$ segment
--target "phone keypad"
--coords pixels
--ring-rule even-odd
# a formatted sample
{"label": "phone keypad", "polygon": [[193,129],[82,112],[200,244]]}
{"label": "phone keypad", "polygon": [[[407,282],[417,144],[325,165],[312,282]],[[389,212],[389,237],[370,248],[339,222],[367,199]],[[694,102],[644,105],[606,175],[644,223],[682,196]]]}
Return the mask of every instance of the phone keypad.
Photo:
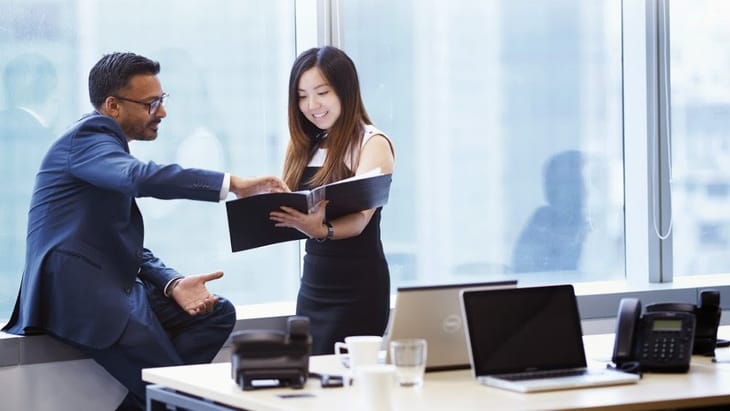
{"label": "phone keypad", "polygon": [[638,343],[635,347],[635,355],[644,371],[673,372],[686,372],[690,365],[695,328],[695,318],[693,314],[681,312],[650,312],[643,315],[638,329],[640,334]]}
{"label": "phone keypad", "polygon": [[641,350],[641,360],[667,361],[677,359],[684,359],[687,351],[684,340],[669,336],[661,336],[644,343]]}

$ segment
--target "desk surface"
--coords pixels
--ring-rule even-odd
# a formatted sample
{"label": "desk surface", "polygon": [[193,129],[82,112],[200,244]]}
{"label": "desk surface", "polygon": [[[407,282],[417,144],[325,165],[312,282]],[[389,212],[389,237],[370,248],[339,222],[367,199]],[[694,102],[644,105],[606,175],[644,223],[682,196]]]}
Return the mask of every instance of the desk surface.
{"label": "desk surface", "polygon": [[[525,394],[488,387],[477,383],[470,370],[427,373],[422,388],[394,388],[394,410],[441,410],[448,409],[471,410],[498,409],[543,410],[575,409],[606,410],[612,409],[637,410],[730,404],[730,363],[713,363],[709,357],[694,356],[688,374],[646,374],[637,384]],[[245,409],[267,411],[294,410],[330,410],[353,409],[359,401],[356,387],[321,389],[318,379],[309,379],[303,390],[280,388],[243,391],[232,381],[229,362],[213,364],[145,369],[142,376],[145,381],[186,393],[210,399],[222,404]],[[587,357],[594,365],[601,366],[610,360],[614,335],[603,334],[584,337]],[[331,356],[312,356],[310,360],[310,371],[342,375],[346,370]],[[280,394],[312,393],[313,397],[281,398]],[[726,338],[730,335],[730,326],[721,328],[720,335]]]}

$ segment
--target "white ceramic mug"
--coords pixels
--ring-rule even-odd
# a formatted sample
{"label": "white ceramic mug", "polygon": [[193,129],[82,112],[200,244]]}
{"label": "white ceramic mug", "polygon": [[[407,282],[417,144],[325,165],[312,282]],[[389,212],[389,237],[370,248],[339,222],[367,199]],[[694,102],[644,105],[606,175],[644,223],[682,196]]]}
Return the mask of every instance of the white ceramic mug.
{"label": "white ceramic mug", "polygon": [[345,342],[336,342],[334,348],[335,353],[341,363],[344,355],[342,350],[347,349],[349,361],[349,366],[355,377],[355,372],[358,367],[364,365],[371,365],[378,364],[379,353],[382,343],[382,337],[378,336],[350,336],[345,338]]}
{"label": "white ceramic mug", "polygon": [[395,366],[387,364],[376,364],[374,365],[361,365],[357,368],[355,380],[355,388],[359,395],[360,399],[360,410],[367,411],[390,411],[393,409],[392,402],[392,391],[395,384],[396,371]]}

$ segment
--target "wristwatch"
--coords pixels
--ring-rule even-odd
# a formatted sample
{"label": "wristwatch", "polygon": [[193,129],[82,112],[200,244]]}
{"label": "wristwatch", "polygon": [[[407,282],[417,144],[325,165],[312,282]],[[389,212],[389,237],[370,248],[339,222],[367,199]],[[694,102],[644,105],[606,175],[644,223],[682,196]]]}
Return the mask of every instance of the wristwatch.
{"label": "wristwatch", "polygon": [[327,234],[325,238],[317,238],[316,241],[321,242],[327,241],[328,240],[332,240],[334,236],[334,229],[331,223],[327,221],[324,221],[324,223],[327,227]]}
{"label": "wristwatch", "polygon": [[327,224],[327,234],[326,239],[328,240],[332,240],[334,237],[334,229],[331,223],[326,221],[325,222],[326,226]]}

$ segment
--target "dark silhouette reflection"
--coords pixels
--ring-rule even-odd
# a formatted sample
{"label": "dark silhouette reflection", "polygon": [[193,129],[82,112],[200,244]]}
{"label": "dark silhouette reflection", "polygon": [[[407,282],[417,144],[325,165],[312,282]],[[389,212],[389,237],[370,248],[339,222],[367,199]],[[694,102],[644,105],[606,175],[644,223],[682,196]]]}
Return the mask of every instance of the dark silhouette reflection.
{"label": "dark silhouette reflection", "polygon": [[573,150],[556,153],[546,163],[543,170],[543,187],[547,204],[540,207],[533,213],[519,236],[513,252],[512,272],[565,271],[573,271],[577,268],[585,240],[589,230],[589,224],[585,209],[586,187],[584,173],[585,160],[581,152]]}
{"label": "dark silhouette reflection", "polygon": [[[57,87],[57,74],[54,65],[46,58],[40,55],[28,53],[16,56],[7,63],[3,69],[2,83],[6,105],[4,110],[0,111],[0,173],[4,180],[0,187],[0,264],[0,278],[12,278],[14,282],[21,275],[24,258],[25,240],[28,207],[36,174],[43,155],[54,137],[49,127],[54,117],[55,102],[50,101]],[[14,274],[10,276],[3,276],[4,272]]]}

